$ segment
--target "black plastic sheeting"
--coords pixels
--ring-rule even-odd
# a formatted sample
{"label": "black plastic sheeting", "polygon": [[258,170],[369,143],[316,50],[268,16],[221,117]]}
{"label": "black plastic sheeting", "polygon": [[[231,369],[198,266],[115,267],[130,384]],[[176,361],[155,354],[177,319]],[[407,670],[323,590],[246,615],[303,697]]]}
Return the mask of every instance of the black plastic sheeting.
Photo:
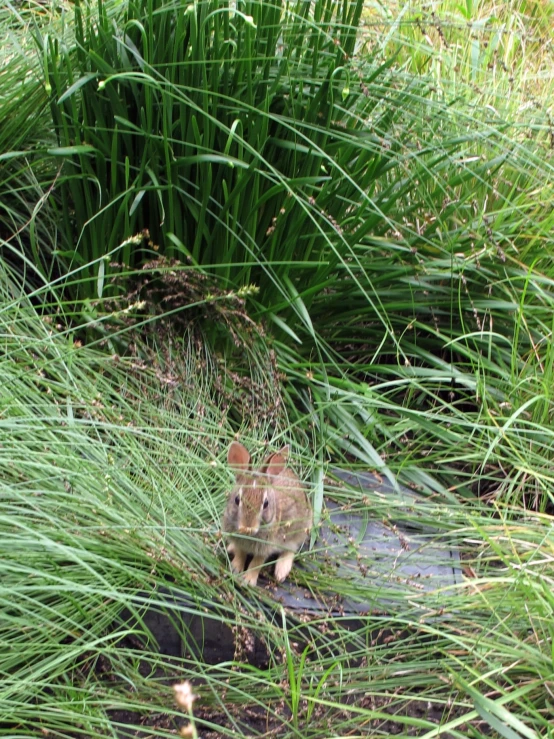
{"label": "black plastic sheeting", "polygon": [[[321,618],[346,618],[354,629],[359,627],[364,614],[375,612],[393,612],[400,596],[404,600],[411,589],[415,600],[424,602],[426,593],[433,591],[433,610],[437,603],[437,591],[456,586],[462,579],[458,553],[450,548],[446,536],[438,537],[434,528],[424,525],[407,527],[400,522],[374,520],[366,507],[356,510],[357,495],[352,506],[326,498],[326,510],[314,548],[309,558],[301,558],[293,567],[292,578],[277,587],[270,575],[272,565],[265,565],[257,587],[266,587],[275,602],[275,609],[284,608],[288,618],[299,621]],[[195,603],[188,594],[172,586],[155,594],[156,606],[147,606],[141,620],[154,638],[161,653],[170,657],[195,656],[210,664],[237,659],[237,637],[216,613],[215,606]],[[404,487],[396,488],[389,482],[370,473],[357,473],[334,469],[331,473],[349,488],[361,491],[372,491],[395,498],[396,503],[412,507],[423,499],[417,493]],[[315,578],[306,578],[311,584],[311,589],[295,584],[294,568],[313,569],[315,574],[327,570],[330,576],[321,578],[322,586],[314,589]],[[263,667],[268,653],[257,639],[251,639],[247,657],[250,663]],[[354,596],[341,597],[325,588],[324,582],[336,582],[336,578],[347,581]],[[123,619],[131,626],[133,620],[128,613]],[[340,499],[345,500],[343,488]]]}
{"label": "black plastic sheeting", "polygon": [[[447,541],[436,536],[435,531],[423,525],[416,528],[373,520],[366,506],[361,512],[327,498],[325,502],[329,520],[323,522],[314,547],[314,557],[319,560],[316,566],[303,565],[308,569],[320,568],[322,561],[334,569],[334,576],[349,581],[360,596],[363,592],[364,582],[371,581],[373,593],[378,583],[379,597],[371,602],[350,598],[338,600],[333,592],[307,592],[291,583],[286,583],[275,590],[275,599],[291,610],[332,612],[338,610],[342,615],[364,613],[378,606],[386,607],[395,592],[413,591],[414,596],[452,586],[461,581],[459,554],[451,549]],[[394,496],[412,508],[421,498],[414,491],[401,487],[397,490],[387,481],[368,473],[355,473],[334,469],[332,474],[352,488]]]}

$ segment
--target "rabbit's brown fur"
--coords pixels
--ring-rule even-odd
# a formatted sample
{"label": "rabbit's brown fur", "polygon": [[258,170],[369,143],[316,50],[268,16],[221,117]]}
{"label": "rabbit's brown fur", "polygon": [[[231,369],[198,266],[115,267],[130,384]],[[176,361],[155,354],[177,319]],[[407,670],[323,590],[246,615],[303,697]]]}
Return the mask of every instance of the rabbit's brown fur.
{"label": "rabbit's brown fur", "polygon": [[230,542],[228,552],[235,555],[231,566],[235,572],[243,572],[247,556],[252,553],[253,558],[243,577],[246,582],[252,585],[256,584],[260,568],[270,555],[280,553],[274,570],[277,581],[283,581],[290,572],[295,554],[306,538],[312,524],[312,511],[304,489],[298,477],[286,464],[289,446],[270,456],[260,470],[251,470],[250,454],[240,442],[232,442],[228,452],[228,463],[236,472],[236,483],[229,496],[223,517],[222,530],[229,535]]}

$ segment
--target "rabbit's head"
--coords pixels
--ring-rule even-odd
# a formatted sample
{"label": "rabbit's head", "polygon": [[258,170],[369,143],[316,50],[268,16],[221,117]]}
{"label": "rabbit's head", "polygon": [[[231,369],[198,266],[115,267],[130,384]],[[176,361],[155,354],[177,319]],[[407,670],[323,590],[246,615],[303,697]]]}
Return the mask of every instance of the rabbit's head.
{"label": "rabbit's head", "polygon": [[276,497],[277,493],[272,483],[285,469],[289,447],[285,447],[278,452],[271,455],[259,470],[252,470],[250,455],[244,446],[238,442],[232,442],[228,452],[228,464],[235,471],[236,481],[227,503],[226,519],[234,531],[240,534],[250,536],[256,536],[261,527],[271,525],[274,521],[277,509]]}

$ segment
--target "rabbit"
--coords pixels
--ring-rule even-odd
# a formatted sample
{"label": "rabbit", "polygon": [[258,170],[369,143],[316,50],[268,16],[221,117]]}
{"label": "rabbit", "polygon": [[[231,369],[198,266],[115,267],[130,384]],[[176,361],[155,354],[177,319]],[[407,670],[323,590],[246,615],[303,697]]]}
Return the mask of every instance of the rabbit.
{"label": "rabbit", "polygon": [[[305,491],[298,477],[286,464],[289,449],[287,445],[278,452],[271,455],[259,470],[252,470],[250,454],[242,444],[235,441],[230,446],[228,452],[228,463],[236,475],[236,483],[229,496],[223,517],[222,530],[229,535],[230,541],[227,551],[234,556],[231,566],[234,572],[240,573],[247,584],[256,585],[260,568],[270,555],[279,553],[275,568],[276,581],[283,582],[290,572],[295,554],[303,543],[312,525],[312,510]],[[248,554],[252,554],[253,558],[247,570],[243,572]]]}

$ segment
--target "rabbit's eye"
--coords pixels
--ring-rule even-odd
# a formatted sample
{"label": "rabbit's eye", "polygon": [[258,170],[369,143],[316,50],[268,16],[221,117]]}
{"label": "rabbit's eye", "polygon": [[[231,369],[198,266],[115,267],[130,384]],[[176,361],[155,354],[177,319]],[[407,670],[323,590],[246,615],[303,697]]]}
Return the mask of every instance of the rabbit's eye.
{"label": "rabbit's eye", "polygon": [[263,509],[267,509],[269,504],[269,503],[268,499],[265,499],[263,503]]}
{"label": "rabbit's eye", "polygon": [[238,494],[235,498],[235,502],[237,506],[240,504],[240,497]]}

